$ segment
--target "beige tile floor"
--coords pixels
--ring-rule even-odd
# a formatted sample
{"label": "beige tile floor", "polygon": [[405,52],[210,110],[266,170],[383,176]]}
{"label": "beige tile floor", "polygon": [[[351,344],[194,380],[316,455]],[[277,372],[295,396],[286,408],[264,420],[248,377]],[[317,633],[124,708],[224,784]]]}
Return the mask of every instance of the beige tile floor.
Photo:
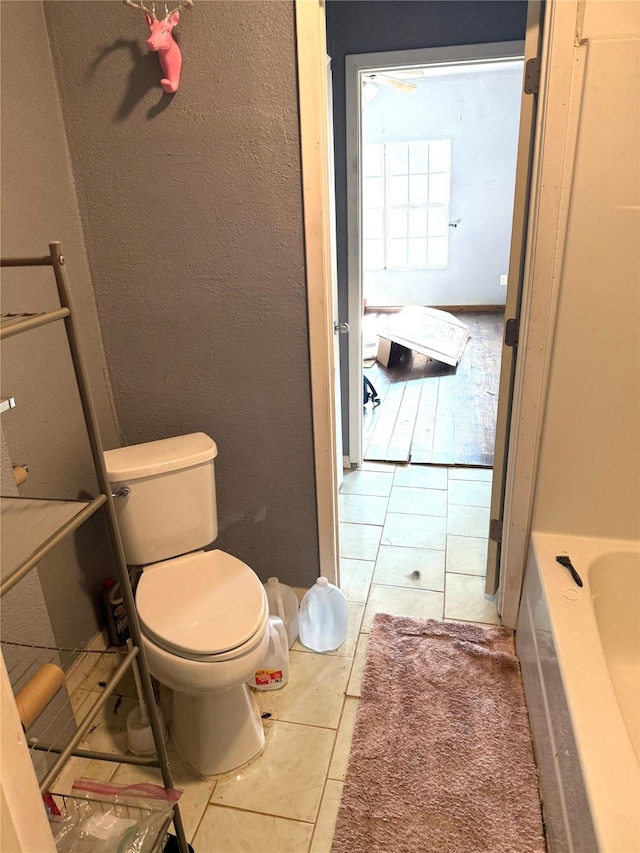
{"label": "beige tile floor", "polygon": [[[272,716],[265,720],[266,748],[250,766],[213,783],[194,779],[168,744],[177,786],[184,790],[181,805],[188,837],[198,853],[329,853],[344,782],[368,639],[374,614],[380,611],[419,617],[498,623],[495,602],[483,594],[492,471],[487,470],[366,463],[361,470],[346,473],[341,496],[342,585],[349,602],[350,618],[347,642],[333,654],[315,654],[296,643],[290,652],[290,680],[283,690],[256,694],[260,710]],[[56,787],[62,791],[79,775],[122,784],[145,780],[161,781],[159,771],[74,758]],[[90,748],[114,752],[123,746],[126,713],[135,701],[132,683],[126,682],[117,714],[110,702],[87,742]],[[73,700],[78,709],[95,694],[105,674],[98,665],[83,679]]]}

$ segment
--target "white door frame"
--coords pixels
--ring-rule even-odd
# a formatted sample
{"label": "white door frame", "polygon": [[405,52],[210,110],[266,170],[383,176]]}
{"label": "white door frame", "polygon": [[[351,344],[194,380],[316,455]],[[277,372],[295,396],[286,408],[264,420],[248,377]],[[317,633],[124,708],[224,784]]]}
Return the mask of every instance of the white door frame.
{"label": "white door frame", "polygon": [[331,248],[331,214],[329,180],[329,153],[326,30],[324,9],[319,0],[295,0],[295,15],[303,196],[303,207],[313,424],[320,573],[333,583],[339,583],[338,454],[336,438],[336,417],[332,273]]}
{"label": "white door frame", "polygon": [[[547,5],[541,45],[541,74],[535,135],[530,209],[528,219],[519,345],[506,479],[507,483],[499,597],[502,621],[513,628],[516,624],[529,537],[557,301],[557,284],[562,265],[565,214],[563,196],[570,181],[578,116],[571,85],[578,0],[565,0]],[[326,198],[326,96],[324,11],[318,0],[296,0],[303,182],[312,379],[313,414],[321,567],[337,554],[337,496],[332,493],[333,447],[332,402],[333,318],[329,317],[331,301],[331,281],[328,261],[328,206]]]}
{"label": "white door frame", "polygon": [[55,853],[56,848],[47,818],[26,739],[18,713],[3,656],[0,653],[0,753],[2,757],[2,773],[0,777],[0,849],[14,853],[31,853],[37,851],[44,853]]}
{"label": "white door frame", "polygon": [[363,74],[395,68],[453,65],[469,63],[509,61],[524,56],[524,41],[476,44],[345,56],[347,197],[348,321],[350,327],[348,367],[349,379],[349,456],[351,466],[359,467],[363,460],[362,433],[363,410],[362,405],[362,311],[363,297],[361,255],[361,170],[360,166],[362,110],[361,91],[361,78]]}
{"label": "white door frame", "polygon": [[[505,304],[505,321],[518,321],[521,310],[531,179],[533,167],[533,147],[537,105],[535,93],[521,93],[521,101],[509,262],[508,269],[508,285]],[[507,454],[513,404],[515,369],[517,358],[516,347],[506,344],[503,338],[500,370],[490,511],[491,521],[486,570],[485,592],[489,595],[494,595],[499,587],[500,575],[501,540],[500,529],[492,533],[493,522],[502,523],[504,518]],[[539,55],[540,46],[541,0],[529,0],[524,53],[525,64]]]}
{"label": "white door frame", "polygon": [[500,561],[499,611],[504,625],[516,627],[530,537],[535,489],[558,302],[558,289],[564,255],[568,200],[572,178],[578,129],[580,92],[575,90],[572,81],[573,68],[584,60],[574,48],[577,23],[580,19],[580,0],[547,3],[540,49],[541,65],[524,267],[520,327],[507,465],[502,549]]}

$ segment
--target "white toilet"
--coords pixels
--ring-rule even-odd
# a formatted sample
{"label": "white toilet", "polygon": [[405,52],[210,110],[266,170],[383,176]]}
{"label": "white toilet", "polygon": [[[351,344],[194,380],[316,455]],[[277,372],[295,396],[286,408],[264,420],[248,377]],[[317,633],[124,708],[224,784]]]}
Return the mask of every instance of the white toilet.
{"label": "white toilet", "polygon": [[127,564],[145,567],[136,592],[136,603],[150,671],[159,681],[174,691],[172,733],[175,746],[197,775],[207,777],[230,772],[250,760],[264,746],[264,733],[257,705],[245,682],[261,663],[268,645],[268,601],[262,584],[256,574],[240,560],[220,550],[198,550],[216,539],[218,531],[214,471],[217,444],[202,432],[108,451],[104,455],[115,501]]}

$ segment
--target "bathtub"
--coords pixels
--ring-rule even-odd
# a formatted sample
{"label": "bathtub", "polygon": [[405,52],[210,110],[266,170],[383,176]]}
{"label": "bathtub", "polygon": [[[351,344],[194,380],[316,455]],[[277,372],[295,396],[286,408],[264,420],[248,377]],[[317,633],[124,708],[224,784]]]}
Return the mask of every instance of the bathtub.
{"label": "bathtub", "polygon": [[[548,844],[551,852],[570,851],[577,853],[637,853],[640,849],[640,674],[640,548],[636,542],[532,533],[516,637],[539,772]],[[585,585],[580,589],[567,569],[556,562],[555,555],[568,554]]]}

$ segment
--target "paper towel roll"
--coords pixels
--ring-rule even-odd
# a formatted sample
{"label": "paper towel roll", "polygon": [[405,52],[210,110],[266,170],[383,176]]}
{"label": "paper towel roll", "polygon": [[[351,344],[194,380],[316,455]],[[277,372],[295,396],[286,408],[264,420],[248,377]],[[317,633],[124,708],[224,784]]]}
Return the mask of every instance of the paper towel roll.
{"label": "paper towel roll", "polygon": [[63,684],[65,679],[63,670],[57,665],[50,663],[44,663],[14,698],[23,728],[27,731],[40,715]]}
{"label": "paper towel roll", "polygon": [[18,486],[22,485],[28,478],[28,469],[23,466],[17,465],[13,467],[13,473],[16,484]]}

